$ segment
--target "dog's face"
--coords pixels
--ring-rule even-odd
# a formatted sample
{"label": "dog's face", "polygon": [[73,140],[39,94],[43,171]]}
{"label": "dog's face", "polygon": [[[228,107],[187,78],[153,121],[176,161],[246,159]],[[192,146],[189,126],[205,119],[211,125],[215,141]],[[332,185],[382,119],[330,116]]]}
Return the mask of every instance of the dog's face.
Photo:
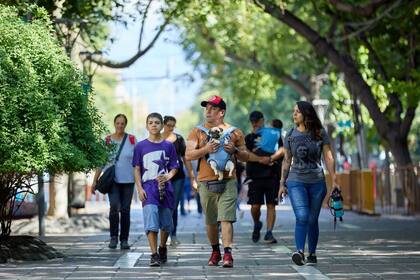
{"label": "dog's face", "polygon": [[209,130],[209,134],[212,139],[220,139],[222,135],[223,129],[218,127],[214,127]]}

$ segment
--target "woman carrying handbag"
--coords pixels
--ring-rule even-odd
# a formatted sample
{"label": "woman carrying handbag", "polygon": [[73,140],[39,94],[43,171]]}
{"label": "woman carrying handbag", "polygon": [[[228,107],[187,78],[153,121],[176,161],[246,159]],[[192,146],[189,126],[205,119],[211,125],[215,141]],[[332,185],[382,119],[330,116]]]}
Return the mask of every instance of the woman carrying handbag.
{"label": "woman carrying handbag", "polygon": [[[136,144],[136,140],[134,136],[125,133],[125,129],[127,125],[127,117],[122,114],[118,114],[114,119],[115,132],[111,135],[107,136],[105,140],[107,145],[111,144],[116,145],[115,150],[117,152],[112,154],[107,164],[102,168],[97,168],[92,185],[92,193],[95,193],[98,180],[101,181],[102,176],[110,175],[112,172],[107,173],[107,168],[112,168],[112,164],[115,169],[115,173],[109,189],[98,189],[99,191],[108,193],[110,204],[109,218],[110,222],[110,237],[109,248],[114,249],[117,247],[119,238],[121,249],[130,249],[128,242],[130,223],[130,210],[134,187],[134,178],[132,166],[132,162],[134,150]],[[100,177],[102,170],[105,170],[104,174]]]}

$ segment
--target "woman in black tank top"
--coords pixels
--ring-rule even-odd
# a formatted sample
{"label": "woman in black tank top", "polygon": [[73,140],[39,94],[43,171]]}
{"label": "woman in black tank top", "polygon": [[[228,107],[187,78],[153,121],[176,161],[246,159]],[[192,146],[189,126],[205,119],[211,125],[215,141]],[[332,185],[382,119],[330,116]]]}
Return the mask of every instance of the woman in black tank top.
{"label": "woman in black tank top", "polygon": [[176,119],[171,116],[164,116],[164,129],[162,135],[166,140],[174,144],[177,155],[180,168],[179,167],[178,171],[171,181],[174,189],[175,199],[175,207],[173,213],[173,219],[174,225],[173,230],[171,233],[171,244],[172,246],[180,244],[180,243],[176,237],[177,230],[178,212],[178,206],[180,202],[183,198],[184,190],[184,184],[186,176],[183,166],[185,165],[188,171],[190,180],[195,184],[195,177],[191,163],[185,159],[185,154],[186,146],[184,138],[180,135],[173,132],[176,125]]}

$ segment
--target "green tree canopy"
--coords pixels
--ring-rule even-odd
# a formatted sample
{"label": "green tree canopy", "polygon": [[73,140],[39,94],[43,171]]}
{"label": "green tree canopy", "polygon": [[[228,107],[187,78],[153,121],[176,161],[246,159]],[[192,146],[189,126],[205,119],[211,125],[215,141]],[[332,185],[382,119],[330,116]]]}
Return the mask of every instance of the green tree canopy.
{"label": "green tree canopy", "polygon": [[[182,5],[185,11],[176,22],[184,32],[183,43],[191,59],[197,63],[197,68],[209,77],[215,78],[219,84],[229,85],[225,89],[229,91],[238,87],[238,82],[242,84],[241,88],[249,90],[235,92],[236,97],[253,96],[255,91],[262,92],[287,84],[302,96],[322,93],[318,83],[327,81],[331,91],[343,84],[353,100],[358,100],[367,110],[382,144],[390,149],[398,165],[403,166],[412,164],[408,144],[408,137],[420,99],[420,95],[416,87],[420,80],[418,29],[412,27],[418,25],[420,20],[420,1],[335,1],[286,1],[266,0],[244,1],[189,1],[167,0],[171,5]],[[246,70],[258,71],[267,75],[252,75],[255,77],[244,81]]]}
{"label": "green tree canopy", "polygon": [[0,5],[0,133],[0,174],[11,173],[34,174],[47,170],[53,172],[86,170],[101,165],[106,159],[107,153],[100,138],[104,131],[104,126],[96,110],[93,106],[93,98],[91,92],[84,92],[82,88],[82,76],[75,66],[65,54],[54,37],[52,27],[44,9],[34,9],[34,14],[32,20],[28,21],[19,17],[16,9]]}

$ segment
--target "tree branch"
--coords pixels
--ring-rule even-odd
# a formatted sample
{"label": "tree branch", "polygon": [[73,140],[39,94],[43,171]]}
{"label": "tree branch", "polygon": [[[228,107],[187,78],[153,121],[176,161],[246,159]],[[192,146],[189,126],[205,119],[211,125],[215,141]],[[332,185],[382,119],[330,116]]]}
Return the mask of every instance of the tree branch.
{"label": "tree branch", "polygon": [[404,135],[408,135],[411,126],[414,118],[415,116],[416,106],[411,106],[409,107],[408,107],[404,118],[401,125],[400,130],[400,134],[406,136]]}
{"label": "tree branch", "polygon": [[385,4],[391,0],[371,0],[369,4],[361,5],[353,5],[349,3],[344,3],[343,1],[337,0],[330,0],[330,2],[338,11],[345,12],[360,16],[366,17],[370,16],[381,6]]}
{"label": "tree branch", "polygon": [[282,11],[280,8],[271,1],[267,0],[254,0],[255,4],[261,7],[267,14],[289,26],[306,39],[313,47],[318,54],[325,57],[335,65],[340,71],[344,73],[346,85],[350,93],[358,98],[367,108],[371,116],[375,121],[379,132],[383,137],[386,133],[387,127],[383,125],[388,122],[387,118],[381,111],[373,95],[369,86],[364,80],[359,71],[353,59],[349,56],[341,55],[333,45],[327,42],[327,40],[305,23],[287,10]]}
{"label": "tree branch", "polygon": [[327,34],[325,36],[328,41],[331,41],[331,39],[334,35],[335,32],[337,28],[337,16],[334,15],[334,16],[329,29]]}
{"label": "tree branch", "polygon": [[106,66],[112,68],[125,68],[130,66],[151,49],[154,45],[166,27],[169,23],[171,17],[170,15],[160,27],[159,30],[151,41],[147,47],[142,50],[140,48],[137,52],[137,53],[127,60],[121,62],[117,62],[107,59],[96,59],[92,56],[87,59],[89,59],[93,62],[101,66]]}
{"label": "tree branch", "polygon": [[375,66],[376,64],[376,69],[383,80],[388,81],[388,76],[384,67],[379,57],[376,52],[373,48],[371,44],[369,42],[365,34],[366,33],[361,33],[359,37],[362,42],[363,42],[365,46],[368,50],[374,64]]}
{"label": "tree branch", "polygon": [[302,83],[298,80],[293,78],[292,76],[285,73],[281,68],[276,65],[272,64],[266,67],[264,67],[261,63],[256,60],[253,60],[249,58],[240,58],[232,53],[227,53],[225,57],[225,62],[232,63],[245,68],[262,71],[268,74],[277,79],[282,81],[291,87],[301,96],[308,100],[312,100],[314,98],[309,89]]}
{"label": "tree branch", "polygon": [[[368,40],[364,32],[359,34],[359,38],[364,45],[369,51],[369,55],[373,62],[379,75],[384,81],[388,81],[388,76],[384,67],[380,60],[380,59],[376,52],[371,45]],[[396,122],[397,124],[401,124],[401,115],[403,111],[403,106],[401,101],[398,97],[398,95],[393,92],[388,94],[389,98],[389,103],[384,112],[385,115],[391,114]],[[354,31],[353,27],[345,26],[345,30]]]}
{"label": "tree branch", "polygon": [[300,81],[285,73],[278,65],[272,64],[265,66],[260,63],[257,58],[255,54],[249,56],[245,58],[239,57],[236,53],[221,46],[217,43],[216,39],[210,36],[209,33],[199,28],[195,29],[201,34],[208,44],[208,45],[216,50],[219,49],[223,49],[224,53],[218,53],[223,56],[225,62],[249,69],[262,71],[287,84],[291,87],[300,95],[308,100],[313,100],[313,95],[309,89]]}
{"label": "tree branch", "polygon": [[151,49],[164,30],[165,27],[167,26],[168,22],[165,22],[160,28],[159,30],[153,39],[146,48],[142,50],[138,50],[138,52],[129,59],[121,62],[116,62],[111,60],[105,59],[100,59],[98,60],[92,57],[88,58],[93,62],[101,66],[106,66],[112,68],[125,68],[130,66]]}
{"label": "tree branch", "polygon": [[333,40],[339,42],[355,37],[362,33],[374,28],[378,23],[380,19],[384,18],[385,16],[389,16],[390,12],[401,5],[402,0],[397,0],[384,11],[380,14],[373,18],[367,21],[359,22],[351,23],[353,22],[346,22],[346,26],[350,26],[360,28],[353,32],[343,37],[337,38]]}
{"label": "tree branch", "polygon": [[153,0],[149,0],[148,4],[146,5],[143,17],[141,24],[141,26],[139,38],[138,49],[139,51],[141,48],[142,41],[144,30],[145,22],[147,17],[148,11],[150,7]]}

